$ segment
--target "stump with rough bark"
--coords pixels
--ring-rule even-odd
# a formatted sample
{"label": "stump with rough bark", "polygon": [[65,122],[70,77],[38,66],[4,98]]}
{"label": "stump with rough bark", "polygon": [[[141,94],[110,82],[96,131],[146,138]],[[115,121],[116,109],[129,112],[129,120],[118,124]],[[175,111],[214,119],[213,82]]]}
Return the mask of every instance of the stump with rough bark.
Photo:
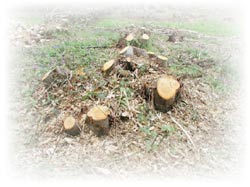
{"label": "stump with rough bark", "polygon": [[81,130],[77,121],[74,117],[70,116],[68,117],[64,120],[63,127],[64,125],[64,131],[68,134],[74,136],[78,135],[79,133],[80,135]]}
{"label": "stump with rough bark", "polygon": [[97,105],[90,109],[88,113],[87,112],[86,123],[88,126],[97,136],[106,135],[108,134],[110,126],[109,123],[109,117],[110,113],[109,108],[105,106]]}

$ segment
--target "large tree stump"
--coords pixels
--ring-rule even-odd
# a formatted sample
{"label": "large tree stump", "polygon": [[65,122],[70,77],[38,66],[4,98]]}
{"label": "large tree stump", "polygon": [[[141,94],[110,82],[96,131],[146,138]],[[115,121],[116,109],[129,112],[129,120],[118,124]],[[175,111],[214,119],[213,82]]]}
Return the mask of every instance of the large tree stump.
{"label": "large tree stump", "polygon": [[80,134],[81,131],[79,126],[75,118],[71,116],[67,117],[64,121],[64,124],[63,124],[65,132],[68,134],[73,135],[71,136],[75,136],[79,134]]}
{"label": "large tree stump", "polygon": [[160,77],[157,81],[157,86],[154,92],[154,106],[156,110],[159,110],[164,112],[168,111],[173,104],[174,104],[175,100],[180,88],[180,84],[174,77],[165,75],[165,76]]}
{"label": "large tree stump", "polygon": [[86,123],[91,130],[98,136],[104,135],[108,134],[110,128],[109,123],[109,118],[110,112],[108,108],[109,107],[103,106],[97,105],[99,106],[93,106],[95,107],[91,108],[87,114]]}

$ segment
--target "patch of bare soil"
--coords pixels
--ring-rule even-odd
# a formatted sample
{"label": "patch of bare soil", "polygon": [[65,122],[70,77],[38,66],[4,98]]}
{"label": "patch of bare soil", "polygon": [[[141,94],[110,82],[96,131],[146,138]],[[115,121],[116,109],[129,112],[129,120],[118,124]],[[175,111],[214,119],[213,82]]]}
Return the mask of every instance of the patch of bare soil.
{"label": "patch of bare soil", "polygon": [[[108,75],[104,75],[98,62],[92,64],[94,71],[87,72],[72,71],[65,76],[55,78],[47,85],[40,82],[32,97],[38,103],[31,108],[22,99],[20,94],[13,95],[10,102],[9,116],[10,122],[11,151],[10,156],[13,168],[18,168],[16,175],[39,176],[82,176],[86,177],[99,176],[114,178],[135,178],[148,176],[155,177],[211,177],[238,176],[240,172],[241,154],[244,150],[242,136],[243,125],[241,121],[242,117],[238,111],[241,96],[239,96],[239,85],[230,92],[216,92],[206,81],[206,76],[200,75],[195,77],[187,76],[178,76],[177,79],[182,85],[180,93],[174,105],[166,113],[155,110],[151,100],[145,95],[145,86],[164,74],[174,74],[166,67],[162,67],[148,56],[134,56],[129,60],[119,56],[120,49],[112,48],[108,52],[116,54],[118,62],[117,68]],[[203,70],[207,74],[213,76],[214,64],[233,63],[238,63],[239,54],[238,39],[219,37],[208,37],[191,31],[167,29],[159,27],[145,28],[151,33],[157,33],[170,35],[175,32],[184,37],[184,41],[179,41],[196,47],[205,48],[211,52],[219,52],[222,58],[205,61],[194,60]],[[110,120],[111,127],[108,135],[99,137],[84,123],[87,113],[91,107],[96,105],[104,105],[111,109]],[[26,47],[32,47],[50,39],[50,28],[44,25],[23,31],[19,28],[14,35],[13,41],[23,42]],[[63,131],[63,121],[67,115],[73,115],[78,121],[83,121],[80,126],[82,132],[77,136],[71,136]],[[121,29],[117,32],[125,33],[140,29],[134,26]],[[10,86],[16,85],[15,89],[30,85],[12,80]],[[167,51],[169,42],[158,40],[157,44]],[[136,69],[127,68],[123,65],[135,61]],[[57,98],[46,105],[44,103],[48,97]],[[18,72],[22,71],[22,66],[18,65],[13,72]],[[60,29],[70,27],[70,25],[59,25]],[[226,84],[231,84],[231,80],[225,80]],[[88,19],[85,17],[80,15],[80,19]],[[187,58],[184,53],[181,58]],[[68,18],[63,18],[65,23]],[[205,46],[204,41],[209,42]],[[144,68],[139,68],[142,64]]]}

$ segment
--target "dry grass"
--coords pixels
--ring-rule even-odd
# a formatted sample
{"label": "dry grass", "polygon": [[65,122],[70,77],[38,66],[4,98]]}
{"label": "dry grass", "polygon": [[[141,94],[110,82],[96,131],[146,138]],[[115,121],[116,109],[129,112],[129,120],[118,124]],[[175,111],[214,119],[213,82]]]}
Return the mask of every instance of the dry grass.
{"label": "dry grass", "polygon": [[[240,87],[234,87],[228,91],[227,84],[233,85],[231,80],[221,67],[235,58],[235,52],[236,45],[228,51],[228,44],[235,44],[235,39],[231,38],[213,37],[190,31],[166,28],[152,25],[146,26],[152,37],[152,43],[147,49],[167,56],[169,60],[165,69],[160,71],[158,67],[150,66],[158,71],[149,72],[144,70],[139,76],[133,71],[129,77],[118,77],[114,74],[106,78],[101,74],[100,67],[105,61],[117,56],[118,52],[116,48],[105,48],[87,49],[85,48],[97,44],[85,39],[92,35],[87,31],[95,28],[95,16],[88,16],[71,17],[66,15],[67,19],[75,20],[74,24],[65,26],[67,30],[61,29],[60,31],[45,29],[47,34],[41,36],[47,41],[38,40],[33,43],[28,30],[19,33],[26,33],[24,37],[13,39],[15,46],[10,47],[25,64],[13,63],[15,73],[21,77],[30,76],[30,80],[26,82],[18,82],[14,76],[12,83],[16,85],[15,89],[30,91],[13,96],[10,114],[15,125],[10,129],[13,135],[12,144],[19,142],[18,148],[13,147],[12,158],[15,166],[21,167],[21,171],[29,175],[34,171],[35,175],[60,176],[89,176],[96,175],[125,178],[129,176],[148,176],[167,177],[188,176],[194,177],[201,175],[214,176],[230,168],[238,167],[239,160],[231,150],[241,150],[240,146],[234,147],[239,141],[231,138],[240,131],[239,113],[235,113],[237,106],[237,101],[232,91]],[[145,101],[140,93],[142,84],[150,77],[157,77],[162,73],[172,74],[179,77],[183,85],[180,97],[171,111],[164,113],[155,111],[149,103]],[[63,132],[62,123],[64,116],[70,114],[82,119],[89,108],[96,104],[104,104],[112,109],[112,126],[109,136],[97,137],[82,124],[82,133],[76,137],[70,137]],[[66,66],[73,71],[79,67],[83,67],[85,75],[72,79],[65,79],[58,83],[53,82],[49,88],[45,88],[39,80],[42,74],[52,67],[62,63],[62,53],[64,54]],[[136,26],[124,26],[120,28],[103,28],[104,35],[94,32],[94,38],[98,38],[98,44],[113,46],[118,40],[120,35],[141,28]],[[78,22],[76,18],[89,21],[85,26],[89,26],[83,38],[78,38],[82,34],[72,28],[83,21]],[[184,41],[177,43],[167,42],[168,35],[174,32],[184,36]],[[120,120],[120,114],[128,110],[130,119],[126,121]],[[30,74],[33,65],[39,60],[43,62],[35,68],[35,74]],[[116,32],[116,37],[111,36],[110,32]],[[24,41],[28,33],[30,41]],[[25,75],[19,75],[23,67]],[[40,24],[36,32],[42,31]],[[26,100],[20,99],[26,94]],[[83,42],[74,42],[78,39]],[[230,169],[229,174],[234,174]],[[20,50],[25,53],[19,54]],[[64,37],[68,40],[66,44]],[[229,53],[232,58],[228,58]]]}

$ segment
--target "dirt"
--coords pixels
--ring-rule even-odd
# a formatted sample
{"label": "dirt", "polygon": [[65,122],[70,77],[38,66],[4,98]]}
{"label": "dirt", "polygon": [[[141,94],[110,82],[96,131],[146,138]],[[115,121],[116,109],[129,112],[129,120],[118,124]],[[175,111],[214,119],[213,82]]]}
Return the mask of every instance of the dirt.
{"label": "dirt", "polygon": [[[62,120],[65,114],[69,112],[79,115],[81,109],[103,101],[99,100],[88,100],[82,103],[78,100],[71,101],[67,100],[70,94],[63,90],[65,103],[59,107],[53,107],[53,104],[42,107],[38,105],[31,107],[22,97],[20,93],[11,94],[8,112],[9,123],[8,128],[10,135],[10,161],[14,176],[25,176],[29,178],[38,177],[83,177],[90,178],[94,176],[100,176],[106,178],[132,179],[149,177],[156,178],[208,178],[215,179],[229,177],[237,178],[241,176],[244,152],[244,127],[239,105],[244,97],[238,94],[244,91],[234,91],[241,89],[241,85],[233,86],[233,91],[227,92],[217,92],[204,82],[204,77],[190,77],[180,76],[184,87],[180,101],[167,113],[161,113],[150,109],[147,115],[151,117],[152,127],[160,135],[154,138],[157,143],[161,142],[156,150],[147,150],[146,142],[149,137],[139,129],[136,116],[126,122],[120,122],[112,126],[109,136],[97,137],[88,129],[84,129],[80,136],[72,137],[64,133],[62,127]],[[47,42],[53,42],[53,38],[46,34],[37,36],[37,33],[51,30],[48,25],[52,25],[52,30],[60,28],[62,32],[70,32],[72,27],[70,23],[65,28],[60,21],[62,17],[73,20],[81,27],[94,28],[96,22],[105,18],[116,18],[131,17],[135,20],[149,20],[159,21],[165,19],[172,22],[196,20],[203,17],[207,18],[207,12],[212,12],[211,8],[204,11],[196,7],[195,11],[191,13],[189,8],[166,8],[167,13],[161,12],[159,7],[139,9],[123,8],[110,12],[108,7],[98,10],[91,9],[85,14],[74,14],[52,9],[50,18],[45,19],[49,22],[27,30],[28,26],[22,27],[11,35],[11,51],[25,50],[27,48],[34,48],[38,45],[43,45]],[[224,64],[222,63],[238,64],[240,57],[240,40],[236,37],[214,37],[184,29],[175,29],[152,26],[146,28],[152,33],[170,34],[174,32],[184,36],[185,45],[191,45],[202,49],[206,49],[211,53],[220,53],[219,59],[213,59],[213,63]],[[13,87],[20,90],[24,87],[32,86],[32,84],[17,81],[14,74],[25,73],[23,66],[16,61],[9,66],[13,67],[10,76],[10,91]],[[39,82],[36,91],[32,97],[40,102],[44,96],[43,85]],[[165,136],[158,126],[164,124],[169,124],[177,130]],[[142,98],[137,97],[129,101],[129,106],[135,109],[140,103],[147,104]],[[209,75],[215,74],[212,63],[205,61],[204,72]],[[168,46],[177,44],[170,44],[158,39],[158,44],[163,52],[169,51]],[[111,28],[111,30],[123,33],[139,27],[133,26],[122,28]],[[113,96],[109,89],[109,99],[105,102],[111,107]],[[176,123],[183,126],[184,130],[190,135],[192,142],[179,127]],[[58,88],[50,90],[50,94],[58,94]],[[229,14],[219,15],[220,20]],[[232,80],[224,80],[226,84],[230,84]],[[89,84],[93,81],[89,77]],[[137,13],[130,14],[131,10]],[[17,37],[17,32],[22,35]],[[181,58],[186,58],[184,53]],[[31,36],[32,31],[35,37]],[[113,48],[111,52],[115,53]],[[64,88],[67,89],[67,83]]]}

